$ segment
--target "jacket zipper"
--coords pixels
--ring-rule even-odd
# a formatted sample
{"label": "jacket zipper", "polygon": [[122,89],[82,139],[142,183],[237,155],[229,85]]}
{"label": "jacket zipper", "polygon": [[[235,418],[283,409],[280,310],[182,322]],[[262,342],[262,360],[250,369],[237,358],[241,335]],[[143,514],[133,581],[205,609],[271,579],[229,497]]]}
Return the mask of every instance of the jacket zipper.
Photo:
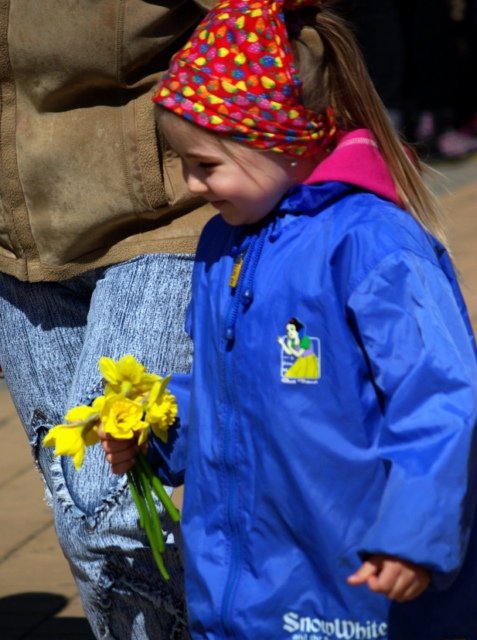
{"label": "jacket zipper", "polygon": [[[227,516],[230,533],[230,562],[228,574],[224,589],[222,601],[222,624],[227,634],[233,637],[233,633],[231,625],[233,604],[238,584],[242,559],[242,555],[239,524],[237,516],[238,512],[238,498],[237,481],[234,462],[233,442],[234,434],[234,412],[230,410],[226,425],[224,436],[224,462],[226,473],[228,493],[227,504]],[[231,367],[230,362],[224,364],[225,381],[229,404],[232,405],[232,394],[230,374]],[[230,360],[230,353],[225,357]]]}
{"label": "jacket zipper", "polygon": [[242,546],[239,521],[238,517],[239,509],[237,474],[237,465],[234,459],[234,426],[235,414],[232,410],[234,406],[234,389],[232,373],[233,342],[235,338],[235,328],[241,308],[246,309],[253,301],[253,294],[255,274],[269,231],[268,227],[263,227],[257,235],[246,237],[239,250],[233,266],[231,275],[229,280],[230,300],[225,317],[226,326],[225,337],[225,347],[223,353],[223,375],[228,415],[224,429],[223,444],[223,458],[228,491],[227,506],[227,515],[230,532],[230,565],[223,593],[221,613],[222,617],[222,624],[227,634],[233,638],[232,617],[232,608],[240,576],[242,561]]}
{"label": "jacket zipper", "polygon": [[[240,535],[240,526],[238,520],[239,507],[236,471],[236,464],[234,453],[235,413],[232,409],[234,405],[234,399],[232,369],[232,356],[233,350],[228,343],[233,338],[227,333],[223,356],[224,385],[228,409],[228,417],[224,428],[223,445],[223,459],[227,484],[227,517],[230,534],[230,562],[229,569],[223,592],[221,612],[222,624],[226,634],[233,638],[232,617],[232,610],[239,579],[242,560],[242,553]],[[229,282],[231,296],[226,315],[227,322],[232,322],[234,328],[243,289],[251,252],[244,248],[235,259]]]}

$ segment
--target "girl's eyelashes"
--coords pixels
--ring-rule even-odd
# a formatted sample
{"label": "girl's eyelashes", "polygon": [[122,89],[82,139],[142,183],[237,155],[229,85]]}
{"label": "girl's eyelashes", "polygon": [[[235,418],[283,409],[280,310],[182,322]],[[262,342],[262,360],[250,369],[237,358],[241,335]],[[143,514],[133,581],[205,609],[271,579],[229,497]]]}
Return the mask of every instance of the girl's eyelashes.
{"label": "girl's eyelashes", "polygon": [[201,161],[199,160],[195,161],[191,161],[185,158],[181,158],[182,162],[184,168],[189,168],[191,171],[194,167],[202,170],[209,171],[215,168],[219,164],[214,161]]}
{"label": "girl's eyelashes", "polygon": [[206,170],[210,170],[216,167],[218,163],[214,162],[201,162],[197,165],[201,168]]}

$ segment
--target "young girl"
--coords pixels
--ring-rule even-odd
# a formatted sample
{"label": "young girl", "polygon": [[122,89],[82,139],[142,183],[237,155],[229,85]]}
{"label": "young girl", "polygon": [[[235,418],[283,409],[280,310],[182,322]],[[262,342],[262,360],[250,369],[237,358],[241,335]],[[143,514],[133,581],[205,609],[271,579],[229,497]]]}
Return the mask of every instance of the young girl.
{"label": "young girl", "polygon": [[[152,439],[148,453],[167,482],[181,481],[181,470],[186,467],[183,524],[186,552],[186,579],[191,631],[193,638],[265,640],[436,640],[477,638],[477,562],[473,562],[475,494],[475,434],[477,387],[475,343],[463,301],[443,240],[436,204],[420,178],[416,160],[403,149],[389,125],[349,31],[324,3],[287,3],[277,0],[222,0],[208,16],[170,66],[155,95],[162,129],[181,159],[190,191],[214,204],[221,213],[205,227],[197,253],[188,329],[196,347],[189,409],[182,403],[183,424],[167,447]],[[102,443],[115,472],[124,472],[133,464],[136,444],[106,440]]]}

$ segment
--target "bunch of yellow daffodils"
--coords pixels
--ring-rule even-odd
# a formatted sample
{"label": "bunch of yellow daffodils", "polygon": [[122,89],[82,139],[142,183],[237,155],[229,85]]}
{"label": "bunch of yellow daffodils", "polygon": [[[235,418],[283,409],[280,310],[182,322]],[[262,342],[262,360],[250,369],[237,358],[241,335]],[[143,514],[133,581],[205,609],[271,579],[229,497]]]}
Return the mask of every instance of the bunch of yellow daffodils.
{"label": "bunch of yellow daffodils", "polygon": [[[106,357],[99,358],[98,366],[105,382],[104,395],[98,396],[90,406],[83,405],[70,409],[65,416],[65,423],[54,426],[44,438],[43,446],[55,447],[55,455],[70,455],[77,470],[82,466],[87,446],[93,445],[99,442],[97,431],[100,426],[104,432],[117,439],[127,439],[136,438],[139,446],[146,442],[150,428],[158,438],[166,442],[169,427],[174,423],[177,415],[177,404],[175,398],[166,387],[171,377],[162,378],[158,375],[149,373],[132,355],[126,355],[117,361]],[[164,488],[143,455],[139,454],[134,466],[128,473],[128,483],[139,513],[139,523],[148,536],[155,561],[164,579],[170,578],[163,563],[164,539],[153,497],[154,492],[173,521],[178,522],[180,517]]]}

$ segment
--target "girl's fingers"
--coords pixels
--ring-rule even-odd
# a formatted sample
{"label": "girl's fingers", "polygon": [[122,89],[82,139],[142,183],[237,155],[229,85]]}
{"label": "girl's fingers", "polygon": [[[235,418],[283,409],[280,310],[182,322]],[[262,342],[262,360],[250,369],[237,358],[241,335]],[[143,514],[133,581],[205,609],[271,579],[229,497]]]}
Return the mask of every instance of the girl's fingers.
{"label": "girl's fingers", "polygon": [[138,447],[135,441],[129,440],[106,440],[102,442],[102,446],[105,453],[113,453],[131,452],[135,455],[138,451]]}
{"label": "girl's fingers", "polygon": [[112,472],[119,475],[126,473],[134,466],[135,461],[139,448],[135,438],[127,439],[116,439],[99,428],[97,434],[100,440],[106,459],[111,466]]}
{"label": "girl's fingers", "polygon": [[389,597],[399,602],[405,602],[413,599],[422,594],[429,585],[430,581],[430,575],[428,571],[420,567],[417,567],[411,574],[406,582],[399,591],[392,593]]}
{"label": "girl's fingers", "polygon": [[399,602],[406,602],[414,599],[421,595],[424,592],[428,585],[428,581],[427,583],[417,583],[413,584],[406,590],[401,594],[399,598],[395,598]]}
{"label": "girl's fingers", "polygon": [[[115,449],[110,451],[105,450],[106,455],[106,459],[111,465],[113,473],[118,474],[122,474],[130,470],[135,463],[137,453],[138,449],[137,446],[130,447],[119,449],[120,450]],[[103,443],[103,449],[105,444]]]}
{"label": "girl's fingers", "polygon": [[427,570],[407,562],[391,558],[387,558],[383,560],[381,568],[378,574],[370,576],[368,583],[370,590],[377,593],[381,593],[398,602],[402,602],[413,599],[422,593],[428,585],[430,581],[430,576]]}
{"label": "girl's fingers", "polygon": [[384,594],[389,598],[393,600],[400,601],[404,593],[413,586],[413,576],[412,576],[406,572],[399,572],[395,566],[384,568],[381,575],[380,575],[373,591]]}
{"label": "girl's fingers", "polygon": [[106,453],[106,458],[108,462],[115,465],[125,463],[135,459],[135,451],[127,450],[118,451],[110,452]]}
{"label": "girl's fingers", "polygon": [[380,570],[380,563],[375,560],[371,559],[364,562],[355,574],[349,576],[347,580],[348,584],[355,586],[356,585],[361,585],[367,583],[370,578],[377,575]]}
{"label": "girl's fingers", "polygon": [[135,462],[135,458],[129,459],[123,462],[117,462],[111,463],[111,469],[114,474],[121,475],[128,472],[134,466]]}
{"label": "girl's fingers", "polygon": [[377,555],[373,556],[363,563],[356,573],[348,578],[348,584],[355,586],[366,584],[370,590],[376,593],[381,593],[393,600],[400,602],[411,600],[420,595],[428,587],[430,580],[430,574],[426,569],[398,559]]}
{"label": "girl's fingers", "polygon": [[391,559],[383,559],[378,575],[372,576],[368,582],[368,586],[373,592],[386,594],[388,596],[395,591],[399,593],[402,588],[406,588],[409,586],[407,582],[408,577],[402,572],[402,568],[400,563]]}

